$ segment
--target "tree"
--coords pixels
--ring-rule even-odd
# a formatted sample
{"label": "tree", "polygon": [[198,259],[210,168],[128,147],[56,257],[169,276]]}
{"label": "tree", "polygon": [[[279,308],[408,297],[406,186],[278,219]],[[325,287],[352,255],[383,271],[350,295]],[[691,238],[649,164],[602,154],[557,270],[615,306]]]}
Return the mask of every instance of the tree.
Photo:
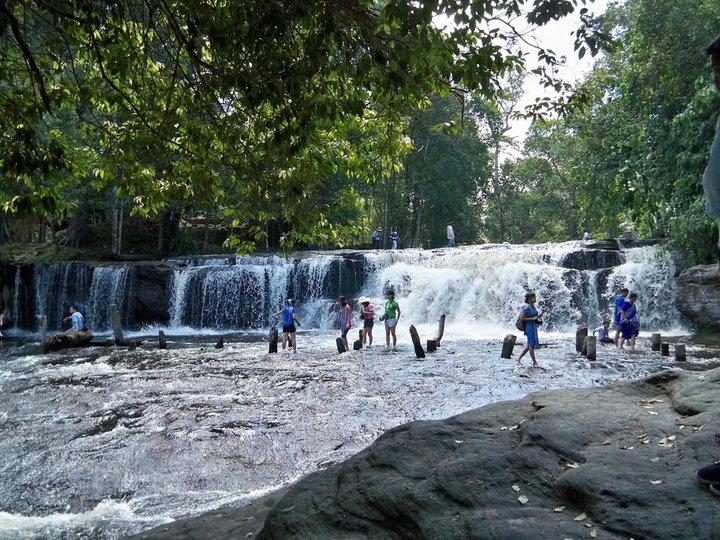
{"label": "tree", "polygon": [[[391,174],[405,148],[403,137],[408,115],[424,103],[427,96],[474,91],[487,98],[493,95],[500,76],[523,67],[523,58],[514,44],[511,19],[521,14],[522,0],[439,1],[307,0],[209,2],[178,0],[111,0],[107,2],[37,1],[27,2],[0,0],[0,136],[7,151],[0,159],[1,207],[8,212],[54,212],[67,200],[67,193],[81,184],[102,192],[118,182],[118,195],[133,201],[133,213],[156,214],[171,200],[193,200],[199,207],[219,209],[245,232],[233,244],[239,249],[250,249],[267,234],[265,225],[270,219],[291,225],[283,239],[285,247],[339,232],[329,217],[354,192],[339,190],[328,198],[329,179],[337,174],[372,181]],[[571,13],[579,0],[537,0],[525,18],[533,26]],[[74,113],[84,141],[78,149],[62,133],[48,134],[52,116],[68,111]],[[601,34],[587,23],[577,32],[578,46],[594,49]],[[446,33],[432,22],[439,12],[450,18],[455,26]]]}

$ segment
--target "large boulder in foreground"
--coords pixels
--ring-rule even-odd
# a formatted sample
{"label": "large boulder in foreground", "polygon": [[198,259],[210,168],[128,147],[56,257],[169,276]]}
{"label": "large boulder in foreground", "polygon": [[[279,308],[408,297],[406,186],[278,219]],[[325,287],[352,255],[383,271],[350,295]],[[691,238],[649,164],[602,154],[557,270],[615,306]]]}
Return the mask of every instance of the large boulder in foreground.
{"label": "large boulder in foreground", "polygon": [[337,466],[310,475],[286,490],[242,509],[226,509],[140,534],[137,538],[237,538],[430,539],[607,538],[617,539],[720,538],[719,498],[694,479],[697,468],[720,458],[720,445],[713,434],[720,429],[720,368],[706,373],[667,371],[642,381],[611,384],[606,387],[539,392],[520,400],[494,404],[441,421],[418,421],[388,431],[369,448]]}
{"label": "large boulder in foreground", "polygon": [[720,331],[720,278],[720,273],[718,265],[702,265],[686,269],[678,276],[676,284],[677,285],[675,301],[676,308],[694,323],[703,328]]}

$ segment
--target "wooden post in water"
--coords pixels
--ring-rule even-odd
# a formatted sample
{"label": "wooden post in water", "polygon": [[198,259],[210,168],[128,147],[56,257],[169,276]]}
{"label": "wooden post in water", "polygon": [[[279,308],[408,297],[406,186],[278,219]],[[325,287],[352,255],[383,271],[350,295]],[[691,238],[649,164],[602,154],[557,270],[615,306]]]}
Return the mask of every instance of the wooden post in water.
{"label": "wooden post in water", "polygon": [[661,334],[659,333],[653,333],[651,339],[651,350],[654,351],[660,351],[661,347]]}
{"label": "wooden post in water", "polygon": [[353,350],[361,350],[363,347],[362,339],[363,335],[363,330],[359,328],[359,335],[358,340],[355,340],[353,344]]}
{"label": "wooden post in water", "polygon": [[580,353],[584,356],[587,356],[587,343],[590,336],[586,336],[583,340],[583,341]]}
{"label": "wooden post in water", "polygon": [[41,345],[42,345],[44,354],[48,352],[47,341],[47,316],[43,314],[40,318]]}
{"label": "wooden post in water", "polygon": [[163,330],[159,330],[159,348],[162,349],[167,349],[167,342],[166,337]]}
{"label": "wooden post in water", "polygon": [[501,354],[501,358],[510,359],[512,356],[513,349],[516,342],[517,337],[513,334],[509,334],[504,338],[503,345]]}
{"label": "wooden post in water", "polygon": [[596,336],[588,336],[585,341],[586,351],[586,355],[589,360],[596,360],[596,352],[597,340]]}
{"label": "wooden post in water", "polygon": [[588,334],[588,330],[586,327],[579,328],[576,333],[576,352],[582,352],[583,350],[584,341]]}
{"label": "wooden post in water", "polygon": [[414,347],[416,356],[418,359],[425,358],[425,353],[422,346],[418,333],[414,325],[411,325],[409,329]]}
{"label": "wooden post in water", "polygon": [[222,349],[224,346],[224,338],[225,337],[221,336],[215,345],[215,348],[218,349]]}
{"label": "wooden post in water", "polygon": [[441,340],[443,336],[444,332],[444,328],[446,315],[442,314],[439,320],[438,332],[434,339],[436,348],[440,346]]}
{"label": "wooden post in water", "polygon": [[278,332],[277,327],[273,326],[270,331],[269,338],[269,354],[277,353],[278,341]]}
{"label": "wooden post in water", "polygon": [[664,342],[662,343],[661,344],[661,355],[664,356],[669,356],[669,344],[668,342]]}
{"label": "wooden post in water", "polygon": [[681,343],[677,343],[676,345],[675,343],[675,360],[679,362],[685,362],[686,360],[686,348],[685,344]]}
{"label": "wooden post in water", "polygon": [[119,346],[124,344],[123,335],[122,329],[121,318],[119,311],[116,304],[111,304],[111,317],[114,336],[115,341],[115,345]]}
{"label": "wooden post in water", "polygon": [[428,353],[432,353],[437,351],[437,341],[433,339],[431,340],[427,340],[426,345],[426,349]]}

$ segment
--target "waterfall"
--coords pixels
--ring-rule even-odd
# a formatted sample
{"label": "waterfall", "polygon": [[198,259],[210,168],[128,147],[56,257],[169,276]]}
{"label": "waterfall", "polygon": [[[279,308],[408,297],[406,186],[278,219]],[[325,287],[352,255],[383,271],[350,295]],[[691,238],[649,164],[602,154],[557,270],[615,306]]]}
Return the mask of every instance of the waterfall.
{"label": "waterfall", "polygon": [[69,305],[75,303],[83,314],[90,287],[91,273],[86,264],[78,262],[41,264],[35,264],[33,279],[35,286],[35,315],[47,315],[48,329],[62,329],[62,319],[68,315]]}
{"label": "waterfall", "polygon": [[87,326],[94,332],[112,330],[112,315],[111,306],[115,304],[121,313],[126,313],[128,304],[127,286],[129,270],[128,266],[100,266],[95,268],[92,274],[88,304],[84,314]]}
{"label": "waterfall", "polygon": [[[271,315],[282,308],[287,298],[295,298],[303,330],[333,328],[337,296],[344,295],[354,304],[358,296],[368,296],[381,312],[386,290],[393,288],[401,308],[404,324],[435,325],[443,313],[447,324],[468,328],[468,333],[479,337],[500,335],[512,327],[527,291],[536,291],[538,304],[547,307],[544,331],[573,332],[580,324],[593,328],[611,316],[614,297],[623,285],[640,295],[637,304],[643,330],[686,330],[681,314],[674,309],[675,277],[679,270],[674,256],[656,246],[640,246],[621,249],[609,240],[607,246],[590,247],[579,242],[535,245],[484,245],[426,251],[417,249],[347,252],[299,252],[287,258],[274,255],[227,256],[189,259],[169,259],[156,269],[146,263],[141,274],[130,264],[97,266],[94,270],[83,263],[34,264],[32,275],[36,311],[31,314],[15,303],[15,320],[33,321],[36,314],[47,314],[50,329],[58,329],[70,303],[78,302],[91,330],[103,332],[111,328],[110,305],[117,304],[126,327],[133,327],[137,321],[160,321],[161,316],[174,329],[264,330],[279,320]],[[16,272],[15,295],[28,288],[28,272]],[[155,309],[148,319],[148,304]]]}

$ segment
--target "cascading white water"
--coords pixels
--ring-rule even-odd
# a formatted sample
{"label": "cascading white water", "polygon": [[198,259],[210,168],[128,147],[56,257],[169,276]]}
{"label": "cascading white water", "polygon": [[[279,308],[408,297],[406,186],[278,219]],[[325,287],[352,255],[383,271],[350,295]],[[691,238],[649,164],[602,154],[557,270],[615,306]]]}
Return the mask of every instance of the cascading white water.
{"label": "cascading white water", "polygon": [[62,324],[62,318],[68,315],[66,311],[70,303],[77,303],[81,309],[87,300],[87,295],[90,288],[90,273],[85,263],[72,262],[70,263],[63,263],[41,264],[35,265],[34,273],[35,295],[36,300],[35,311],[36,315],[47,315],[48,328],[60,328]]}
{"label": "cascading white water", "polygon": [[561,332],[574,331],[578,325],[596,326],[612,314],[612,300],[623,285],[639,294],[638,308],[644,328],[677,328],[681,319],[673,304],[676,267],[671,253],[662,254],[657,247],[641,247],[624,250],[625,261],[615,267],[596,270],[574,270],[559,265],[568,254],[582,247],[579,243],[571,243],[527,246],[490,245],[431,251],[407,250],[367,254],[372,268],[360,293],[373,299],[376,304],[382,305],[385,290],[394,289],[407,324],[433,324],[444,313],[449,324],[467,324],[475,329],[476,335],[496,334],[498,328],[511,328],[528,290],[536,292],[539,305],[544,305],[550,310],[545,319],[548,328]]}
{"label": "cascading white water", "polygon": [[90,290],[90,295],[85,316],[87,326],[94,331],[104,331],[112,328],[111,306],[116,305],[119,311],[123,314],[127,296],[127,285],[129,270],[127,266],[103,266],[94,268]]}

